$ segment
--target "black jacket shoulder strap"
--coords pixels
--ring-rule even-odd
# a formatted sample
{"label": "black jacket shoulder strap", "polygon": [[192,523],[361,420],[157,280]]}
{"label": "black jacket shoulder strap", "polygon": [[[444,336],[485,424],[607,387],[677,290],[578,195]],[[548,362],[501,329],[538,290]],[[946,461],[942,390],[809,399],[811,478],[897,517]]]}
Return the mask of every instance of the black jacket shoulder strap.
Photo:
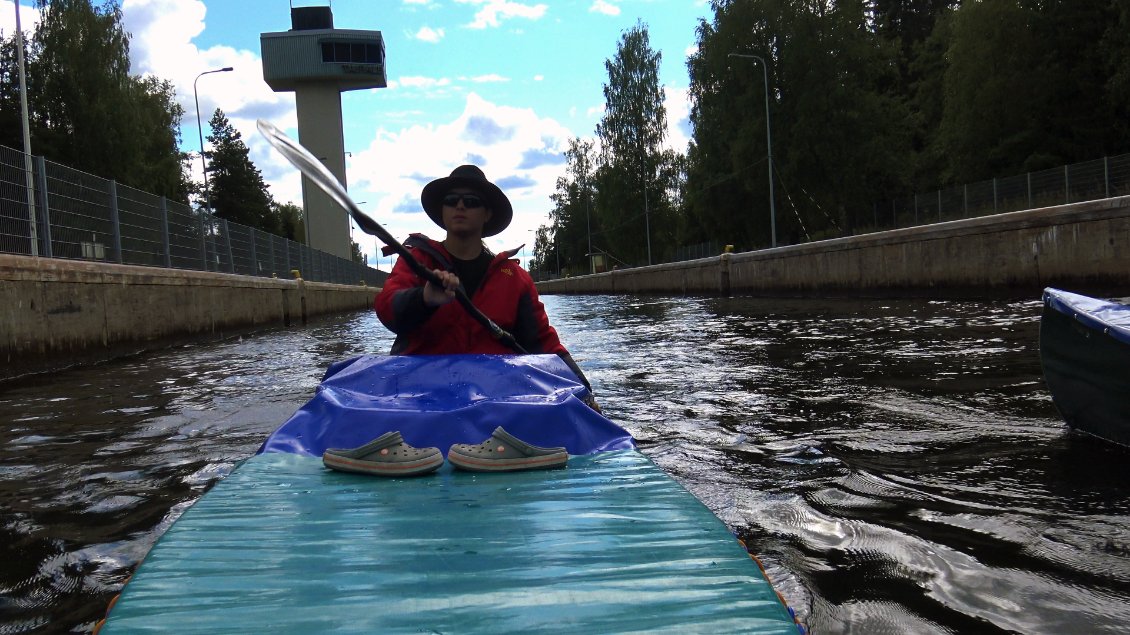
{"label": "black jacket shoulder strap", "polygon": [[[433,245],[431,240],[422,234],[414,233],[409,236],[409,238],[404,241],[403,245],[408,248],[417,249],[427,254],[435,260],[446,271],[453,271],[453,266],[448,257],[441,252]],[[387,246],[382,249],[382,253],[386,256],[392,255],[396,251],[392,248]]]}

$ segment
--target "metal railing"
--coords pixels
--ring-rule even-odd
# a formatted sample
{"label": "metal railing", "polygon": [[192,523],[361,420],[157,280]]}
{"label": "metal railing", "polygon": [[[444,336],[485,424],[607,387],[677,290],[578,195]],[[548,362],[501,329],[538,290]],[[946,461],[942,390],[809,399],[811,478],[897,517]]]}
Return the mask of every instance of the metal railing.
{"label": "metal railing", "polygon": [[58,164],[37,156],[31,156],[32,180],[27,180],[27,155],[20,151],[0,145],[0,252],[247,275],[288,278],[297,269],[305,280],[344,284],[381,286],[387,274],[370,267],[314,249],[288,239],[222,219],[184,203],[174,201]]}
{"label": "metal railing", "polygon": [[899,228],[1100,199],[1130,194],[1130,153],[1034,172],[962,185],[873,204],[871,224],[855,227],[855,234]]}

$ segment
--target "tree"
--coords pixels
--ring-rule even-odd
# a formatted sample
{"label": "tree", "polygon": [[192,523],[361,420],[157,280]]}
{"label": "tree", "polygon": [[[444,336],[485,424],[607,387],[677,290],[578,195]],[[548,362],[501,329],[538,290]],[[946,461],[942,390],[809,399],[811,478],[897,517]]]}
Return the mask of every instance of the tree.
{"label": "tree", "polygon": [[[659,83],[658,69],[662,56],[651,49],[647,27],[641,22],[623,34],[614,58],[605,62],[609,80],[604,86],[606,110],[596,130],[600,145],[600,164],[595,174],[600,193],[595,210],[604,230],[599,235],[599,245],[628,263],[648,263],[673,246],[677,223],[670,195],[671,155],[662,149],[667,127],[663,90]],[[594,251],[598,244],[594,238]]]}
{"label": "tree", "polygon": [[540,270],[550,270],[567,269],[576,273],[589,273],[590,234],[595,231],[599,233],[599,225],[594,225],[593,215],[595,170],[595,160],[594,141],[572,138],[566,153],[567,166],[565,176],[557,178],[555,193],[549,196],[555,207],[550,211],[551,226],[539,228],[534,247],[534,260]]}
{"label": "tree", "polygon": [[279,235],[293,241],[305,244],[305,231],[302,208],[292,203],[286,203],[280,204],[276,202],[273,207],[274,215],[278,218],[280,231]]}
{"label": "tree", "polygon": [[279,217],[274,212],[274,202],[258,168],[250,161],[248,147],[243,143],[241,134],[232,126],[222,110],[217,108],[209,122],[212,132],[207,138],[212,144],[211,150],[204,151],[208,167],[212,211],[218,217],[282,236],[283,231]]}
{"label": "tree", "polygon": [[[891,90],[897,85],[897,48],[876,37],[868,27],[868,6],[860,1],[800,3],[781,0],[716,3],[714,22],[701,21],[698,30],[698,52],[689,58],[694,141],[687,160],[686,235],[688,240],[712,240],[749,249],[771,244],[766,115],[771,123],[777,234],[778,243],[849,233],[863,223],[862,213],[884,192],[903,192],[911,163],[909,116],[902,98]],[[769,67],[762,70],[760,61],[730,57],[730,53],[758,55]],[[765,106],[766,82],[769,90],[769,114]]]}
{"label": "tree", "polygon": [[[178,150],[180,120],[183,112],[177,103],[172,85],[159,79],[130,76],[128,36],[121,24],[121,11],[117,2],[107,2],[97,8],[88,0],[38,0],[42,18],[28,44],[27,82],[30,129],[34,151],[48,159],[144,190],[185,201],[190,188],[185,168],[185,155]],[[22,148],[14,36],[3,45],[0,99],[0,142]]]}

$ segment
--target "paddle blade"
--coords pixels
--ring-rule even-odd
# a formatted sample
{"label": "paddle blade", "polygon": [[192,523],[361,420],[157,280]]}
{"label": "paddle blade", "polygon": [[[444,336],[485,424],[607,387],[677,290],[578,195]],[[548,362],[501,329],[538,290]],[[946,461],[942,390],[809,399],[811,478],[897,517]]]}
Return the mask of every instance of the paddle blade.
{"label": "paddle blade", "polygon": [[381,226],[361,211],[349,196],[345,188],[326,166],[305,148],[274,125],[262,119],[258,119],[256,124],[259,131],[277,151],[281,154],[304,175],[346,210],[366,233],[377,235],[383,238],[382,233],[386,233]]}

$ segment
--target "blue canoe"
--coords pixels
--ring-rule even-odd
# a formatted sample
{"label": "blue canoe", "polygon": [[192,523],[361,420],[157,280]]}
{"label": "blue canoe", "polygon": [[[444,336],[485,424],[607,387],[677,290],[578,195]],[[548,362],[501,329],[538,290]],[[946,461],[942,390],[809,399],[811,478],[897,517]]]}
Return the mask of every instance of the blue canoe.
{"label": "blue canoe", "polygon": [[[267,439],[261,449],[203,496],[157,541],[101,625],[102,634],[187,632],[356,633],[644,632],[777,633],[795,635],[802,630],[755,562],[711,511],[636,450],[631,435],[582,403],[586,390],[557,356],[365,357],[331,366],[315,397]],[[446,465],[433,475],[388,479],[325,470],[319,458],[326,447],[356,447],[394,428],[412,445],[447,448],[453,443],[482,441],[499,425],[535,445],[568,447],[571,456],[565,469],[497,474],[462,473]]]}
{"label": "blue canoe", "polygon": [[1040,331],[1040,355],[1044,376],[1055,405],[1068,425],[1074,429],[1123,445],[1130,446],[1130,325],[1130,305],[1098,299],[1048,287],[1044,292]]}

